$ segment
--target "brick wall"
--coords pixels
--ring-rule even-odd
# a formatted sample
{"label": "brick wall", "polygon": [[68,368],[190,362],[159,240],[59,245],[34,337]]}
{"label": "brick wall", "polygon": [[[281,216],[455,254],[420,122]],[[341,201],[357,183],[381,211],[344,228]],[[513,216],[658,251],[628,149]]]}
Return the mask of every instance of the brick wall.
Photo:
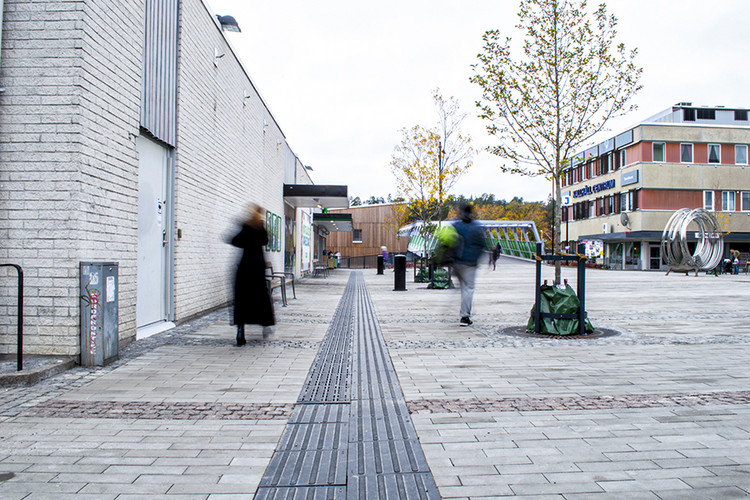
{"label": "brick wall", "polygon": [[[119,330],[121,343],[134,340],[137,280],[138,162],[134,143],[139,132],[144,0],[101,1],[97,0],[6,0],[0,85],[7,89],[0,97],[0,260],[19,264],[25,269],[24,352],[76,355],[79,351],[79,261],[119,261]],[[183,0],[181,8],[181,33],[179,79],[179,125],[175,164],[175,226],[182,230],[182,237],[175,241],[174,286],[176,320],[193,316],[231,301],[231,279],[238,252],[226,243],[252,201],[284,218],[282,191],[286,150],[283,134],[262,101],[201,0]],[[15,274],[0,268],[0,353],[15,351]],[[268,255],[275,268],[283,269],[283,250]],[[225,54],[214,66],[214,48]]]}
{"label": "brick wall", "polygon": [[[182,4],[179,82],[179,117],[175,191],[175,225],[182,230],[182,238],[175,243],[175,314],[178,321],[231,300],[231,279],[239,253],[226,242],[238,228],[237,223],[244,217],[249,202],[254,202],[283,217],[282,189],[284,174],[285,145],[276,143],[285,139],[201,0],[185,0]],[[283,252],[273,252],[267,256],[276,269],[283,269]],[[225,55],[215,62],[215,50]]]}
{"label": "brick wall", "polygon": [[[120,260],[121,286],[120,331],[132,329],[134,306],[128,306],[128,295],[134,295],[134,257],[131,259],[135,228],[130,208],[137,183],[132,135],[137,129],[139,86],[132,83],[138,76],[131,68],[140,66],[141,29],[134,20],[142,8],[141,1],[106,2],[5,0],[5,8],[1,84],[7,91],[0,96],[0,153],[3,159],[0,174],[0,261],[21,264],[25,273],[24,346],[26,353],[78,354],[79,343],[78,263],[83,260]],[[15,342],[15,282],[4,269],[0,294],[0,351],[13,352]]]}

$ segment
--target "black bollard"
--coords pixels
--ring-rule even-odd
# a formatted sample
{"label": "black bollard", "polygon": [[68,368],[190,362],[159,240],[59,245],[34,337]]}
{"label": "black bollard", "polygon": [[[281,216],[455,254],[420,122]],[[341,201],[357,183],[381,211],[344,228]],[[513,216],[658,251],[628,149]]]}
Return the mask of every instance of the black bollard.
{"label": "black bollard", "polygon": [[384,273],[384,260],[383,255],[378,255],[377,258],[377,275],[383,275]]}
{"label": "black bollard", "polygon": [[394,255],[394,291],[406,291],[406,255]]}

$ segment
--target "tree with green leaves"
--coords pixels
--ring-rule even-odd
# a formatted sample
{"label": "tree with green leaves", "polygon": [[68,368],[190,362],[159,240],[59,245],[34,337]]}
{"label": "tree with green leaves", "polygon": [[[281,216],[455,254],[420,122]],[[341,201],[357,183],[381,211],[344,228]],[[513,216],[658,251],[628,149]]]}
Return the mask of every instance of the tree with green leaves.
{"label": "tree with green leaves", "polygon": [[[636,108],[627,103],[641,87],[639,81],[643,70],[635,65],[636,50],[628,51],[622,43],[615,44],[617,19],[608,13],[603,3],[592,13],[588,13],[586,0],[521,0],[517,28],[526,35],[520,51],[512,51],[510,37],[503,38],[498,30],[487,31],[483,36],[484,46],[478,58],[471,81],[481,87],[483,99],[477,102],[481,118],[490,122],[486,130],[499,141],[489,151],[505,160],[501,167],[502,171],[532,176],[543,176],[552,181],[554,206],[553,247],[555,253],[560,253],[561,201],[561,178],[576,152],[584,148],[609,120]],[[560,283],[560,266],[558,261],[555,271],[555,282]]]}

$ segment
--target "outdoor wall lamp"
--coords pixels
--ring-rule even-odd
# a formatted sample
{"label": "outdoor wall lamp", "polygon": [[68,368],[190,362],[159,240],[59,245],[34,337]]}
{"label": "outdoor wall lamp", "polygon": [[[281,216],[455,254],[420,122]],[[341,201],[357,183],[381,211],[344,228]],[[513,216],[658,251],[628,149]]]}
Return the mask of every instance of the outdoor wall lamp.
{"label": "outdoor wall lamp", "polygon": [[223,31],[238,32],[242,32],[236,20],[233,16],[229,15],[220,16],[222,15],[215,15]]}
{"label": "outdoor wall lamp", "polygon": [[244,91],[243,102],[243,106],[247,106],[246,105],[247,100],[252,98],[252,95],[246,90]]}

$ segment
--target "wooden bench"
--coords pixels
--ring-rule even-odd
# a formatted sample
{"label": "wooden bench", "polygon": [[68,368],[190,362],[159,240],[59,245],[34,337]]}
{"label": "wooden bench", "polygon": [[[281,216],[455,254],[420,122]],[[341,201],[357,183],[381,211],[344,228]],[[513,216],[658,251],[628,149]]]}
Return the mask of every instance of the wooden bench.
{"label": "wooden bench", "polygon": [[293,292],[293,298],[296,298],[296,292],[294,283],[295,281],[294,274],[290,272],[274,272],[271,263],[266,263],[266,279],[270,294],[277,288],[281,288],[282,302],[283,307],[287,307],[287,300],[286,289],[287,283],[291,283]]}

